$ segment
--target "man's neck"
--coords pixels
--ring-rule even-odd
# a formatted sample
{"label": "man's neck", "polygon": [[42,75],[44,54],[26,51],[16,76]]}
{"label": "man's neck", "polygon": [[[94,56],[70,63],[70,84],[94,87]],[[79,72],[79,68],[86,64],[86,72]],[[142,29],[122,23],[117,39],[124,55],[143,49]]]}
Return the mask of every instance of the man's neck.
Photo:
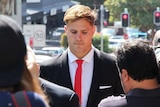
{"label": "man's neck", "polygon": [[159,87],[159,85],[157,79],[146,79],[148,80],[139,81],[141,82],[134,81],[132,88],[132,89],[136,88],[147,89],[154,89]]}

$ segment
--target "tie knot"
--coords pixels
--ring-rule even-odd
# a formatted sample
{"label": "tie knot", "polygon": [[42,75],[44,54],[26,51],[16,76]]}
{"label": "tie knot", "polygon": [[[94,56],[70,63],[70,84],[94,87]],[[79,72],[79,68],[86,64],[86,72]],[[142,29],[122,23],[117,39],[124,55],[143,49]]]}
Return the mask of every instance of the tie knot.
{"label": "tie knot", "polygon": [[83,61],[84,60],[76,60],[76,61],[78,65],[82,65]]}

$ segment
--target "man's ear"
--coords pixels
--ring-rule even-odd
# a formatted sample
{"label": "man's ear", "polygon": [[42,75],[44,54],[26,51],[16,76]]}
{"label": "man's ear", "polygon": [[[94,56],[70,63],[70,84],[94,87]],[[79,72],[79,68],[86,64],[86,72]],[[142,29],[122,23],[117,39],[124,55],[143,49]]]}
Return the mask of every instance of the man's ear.
{"label": "man's ear", "polygon": [[127,70],[126,69],[122,69],[122,74],[121,75],[124,82],[127,82],[129,80],[129,76]]}
{"label": "man's ear", "polygon": [[64,31],[68,30],[67,29],[67,25],[64,25]]}

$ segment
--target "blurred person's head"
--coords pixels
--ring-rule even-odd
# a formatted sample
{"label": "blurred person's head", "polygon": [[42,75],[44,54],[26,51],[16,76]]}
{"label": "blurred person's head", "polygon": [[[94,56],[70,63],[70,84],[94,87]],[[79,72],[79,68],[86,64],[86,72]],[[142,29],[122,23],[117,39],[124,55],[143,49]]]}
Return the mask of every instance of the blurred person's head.
{"label": "blurred person's head", "polygon": [[31,75],[27,67],[26,63],[27,53],[26,46],[25,42],[24,37],[21,30],[19,25],[12,19],[9,17],[4,15],[0,15],[0,44],[1,48],[0,57],[0,90],[7,91],[14,93],[18,91],[24,90],[29,91],[34,91],[40,93],[42,93],[41,88]]}
{"label": "blurred person's head", "polygon": [[0,15],[0,44],[1,48],[0,57],[0,91],[7,91],[13,93],[15,93],[19,91],[31,91],[39,93],[45,100],[46,98],[46,97],[41,88],[39,81],[35,80],[31,74],[30,73],[26,63],[27,55],[27,51],[24,37],[21,30],[19,25],[12,19],[8,16],[2,15]]}
{"label": "blurred person's head", "polygon": [[158,30],[158,32],[157,30],[155,34],[152,42],[154,50],[155,50],[156,57],[158,61],[159,64],[160,60],[160,30]]}
{"label": "blurred person's head", "polygon": [[120,47],[118,49],[116,53],[117,59],[117,63],[121,74],[121,78],[124,88],[125,92],[127,93],[131,90],[135,88],[138,88],[151,89],[156,87],[158,83],[157,78],[159,74],[158,66],[153,48],[148,44],[145,42],[141,40],[135,40],[133,41],[127,41]]}
{"label": "blurred person's head", "polygon": [[20,28],[16,23],[15,21],[8,17],[3,15],[0,15],[0,44],[1,48],[0,57],[0,87],[6,87],[13,86],[19,83],[21,80],[25,65],[24,58],[25,60],[26,52],[26,46],[24,38],[21,32]]}
{"label": "blurred person's head", "polygon": [[95,32],[96,28],[94,24],[95,24],[95,19],[96,21],[97,14],[95,10],[90,10],[92,9],[87,6],[81,5],[75,5],[73,6],[67,10],[64,16],[64,19],[63,19],[66,25],[64,26],[67,37],[69,48],[73,54],[79,58],[81,58],[85,56],[91,49],[92,43],[92,38]]}
{"label": "blurred person's head", "polygon": [[160,46],[160,30],[156,31],[156,32],[153,39],[152,43],[154,47]]}

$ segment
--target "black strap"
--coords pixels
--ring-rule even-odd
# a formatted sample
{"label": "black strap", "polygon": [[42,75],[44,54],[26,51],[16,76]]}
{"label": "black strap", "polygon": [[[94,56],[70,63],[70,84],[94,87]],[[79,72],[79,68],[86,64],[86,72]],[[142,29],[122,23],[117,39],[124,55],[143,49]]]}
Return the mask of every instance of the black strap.
{"label": "black strap", "polygon": [[[30,106],[27,101],[27,99],[26,99],[24,94],[27,92],[24,91],[20,91],[22,92],[18,92],[14,95],[17,103],[18,105],[18,107],[30,107]],[[27,96],[27,95],[26,94],[26,96]]]}

